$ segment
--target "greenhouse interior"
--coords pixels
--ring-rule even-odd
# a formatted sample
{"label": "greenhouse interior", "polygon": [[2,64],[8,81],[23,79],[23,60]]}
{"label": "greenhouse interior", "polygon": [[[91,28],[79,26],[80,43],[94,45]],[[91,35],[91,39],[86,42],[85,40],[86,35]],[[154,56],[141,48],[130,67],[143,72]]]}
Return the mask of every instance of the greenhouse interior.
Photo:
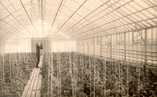
{"label": "greenhouse interior", "polygon": [[157,0],[0,0],[0,97],[157,97]]}

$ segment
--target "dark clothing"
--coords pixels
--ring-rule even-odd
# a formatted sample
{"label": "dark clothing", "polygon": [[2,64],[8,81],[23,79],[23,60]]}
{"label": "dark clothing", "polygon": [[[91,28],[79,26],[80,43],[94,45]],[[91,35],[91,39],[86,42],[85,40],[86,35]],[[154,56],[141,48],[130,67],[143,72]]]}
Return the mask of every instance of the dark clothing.
{"label": "dark clothing", "polygon": [[37,61],[36,66],[38,69],[38,65],[40,60],[40,49],[44,48],[42,46],[42,45],[37,44],[36,47],[36,53]]}

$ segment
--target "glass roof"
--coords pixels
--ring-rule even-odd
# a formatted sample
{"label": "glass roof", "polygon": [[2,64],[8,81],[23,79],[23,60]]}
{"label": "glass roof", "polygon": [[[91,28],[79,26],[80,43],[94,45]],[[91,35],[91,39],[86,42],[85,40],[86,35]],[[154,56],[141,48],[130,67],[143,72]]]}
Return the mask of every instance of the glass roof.
{"label": "glass roof", "polygon": [[44,37],[49,37],[54,34],[51,33],[63,33],[75,39],[95,35],[99,33],[103,33],[104,34],[121,32],[130,31],[152,27],[155,27],[157,23],[157,0],[0,0],[0,33],[1,39],[6,39],[6,37],[19,33],[25,36],[25,35],[30,36],[34,33],[42,35],[44,34]]}

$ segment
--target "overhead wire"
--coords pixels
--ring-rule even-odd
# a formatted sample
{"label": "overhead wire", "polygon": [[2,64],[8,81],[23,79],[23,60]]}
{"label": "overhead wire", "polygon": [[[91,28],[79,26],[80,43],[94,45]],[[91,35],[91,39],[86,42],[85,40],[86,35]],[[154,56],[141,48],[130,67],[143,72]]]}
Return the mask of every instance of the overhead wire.
{"label": "overhead wire", "polygon": [[[10,16],[12,15],[9,14],[5,16],[1,18],[0,17],[0,22],[4,23],[4,24],[8,25],[12,28],[15,29],[16,32],[20,32],[18,28],[17,30],[17,26],[10,24],[10,22],[3,21]],[[15,8],[12,4],[10,0],[8,0],[8,1],[14,10],[13,12],[16,12],[21,10],[19,9],[15,9]],[[21,31],[21,33],[22,33],[22,32]]]}
{"label": "overhead wire", "polygon": [[70,29],[71,29],[82,21],[87,17],[94,13],[95,12],[102,7],[107,3],[111,1],[112,0],[109,0],[105,2],[90,12],[85,16],[83,17],[77,22],[67,29],[66,31]]}
{"label": "overhead wire", "polygon": [[[96,18],[96,19],[89,22],[87,23],[89,24],[83,25],[82,23],[83,26],[81,27],[84,27],[90,24],[91,24],[96,21],[105,17],[114,12],[115,10],[112,10],[113,12],[105,13],[106,14],[98,18]],[[112,6],[113,6],[119,2],[121,0],[118,0],[114,2],[107,6],[108,7],[100,11],[102,12],[108,9]],[[109,1],[104,3],[106,4],[105,5],[109,3]],[[95,15],[91,16],[95,18],[94,16],[97,15],[96,13]],[[88,17],[90,15],[85,15]],[[121,6],[117,8],[123,7]],[[77,32],[76,30],[75,33]],[[125,5],[124,3],[123,5]],[[91,17],[90,19],[92,19]],[[80,27],[79,29],[81,29]],[[98,10],[98,9],[97,8],[97,10]],[[100,13],[100,12],[99,11],[99,13]],[[83,23],[84,23],[84,22],[83,21]],[[80,25],[81,25],[81,24],[80,24]]]}
{"label": "overhead wire", "polygon": [[[68,6],[64,5],[65,8],[67,8],[67,10],[72,11]],[[80,13],[76,13],[76,15],[80,16],[78,17],[83,17]],[[85,18],[82,18],[87,22],[88,22],[90,21]],[[66,31],[63,33],[68,33]]]}
{"label": "overhead wire", "polygon": [[[106,1],[99,6],[95,9],[88,13],[87,15],[83,16],[78,13],[79,9],[89,0],[84,0],[82,4],[70,15],[59,28],[57,31],[58,32],[62,29],[66,31],[71,30],[69,29],[74,29],[73,31],[76,33],[72,33],[70,32],[72,35],[73,36],[75,35],[76,36],[81,34],[82,35],[90,34],[86,32],[94,31],[91,34],[97,33],[99,29],[99,31],[107,31],[112,30],[112,28],[117,29],[117,27],[119,27],[118,29],[122,31],[125,30],[133,29],[134,31],[134,27],[136,29],[142,28],[144,27],[145,28],[149,26],[155,26],[157,23],[155,19],[156,15],[157,14],[153,13],[149,9],[153,9],[152,10],[157,8],[156,5],[149,0],[148,1],[144,0],[145,3],[150,6],[149,7],[147,10],[147,8],[143,8],[144,7],[141,5],[137,3],[139,2],[135,2],[135,4],[139,6],[139,7],[144,9],[142,9],[142,11],[133,12],[133,13],[125,15],[126,11],[126,10],[130,10],[129,8],[125,10],[124,9],[118,10],[121,7],[125,8],[123,6],[123,5],[118,7],[117,9],[111,7],[113,6],[109,6],[110,5],[106,2],[110,2],[111,0]],[[112,8],[112,10],[109,14],[105,13],[104,17],[100,18],[95,17],[96,14],[93,14],[96,12],[106,4],[108,4],[108,6],[107,8]],[[100,20],[103,19],[107,19],[107,15],[108,16],[114,12],[117,12],[117,15],[121,15],[121,17],[114,19],[114,17],[110,17],[111,19],[111,21],[105,22],[104,23],[100,25],[96,25],[96,27],[92,26],[98,20],[96,19]],[[2,7],[10,14],[3,18],[4,19],[10,16],[14,18],[16,22],[28,32],[31,33],[25,29],[24,25],[20,25],[22,24],[12,12],[0,1]],[[64,27],[72,18],[75,14],[81,17],[82,18],[71,26],[66,29],[63,29]],[[51,24],[51,28],[53,27],[56,21],[56,19],[60,10],[64,0],[61,0],[61,2],[58,7],[55,15],[53,19]],[[33,28],[33,23],[31,18],[25,6],[22,1],[23,0],[19,0],[32,26]],[[41,18],[42,22],[44,21],[43,4],[43,0],[40,0],[41,14]],[[113,23],[120,23],[121,26],[111,27],[111,29],[107,27],[104,26]],[[73,28],[78,26],[77,25],[79,26],[80,23],[81,27],[77,29],[75,29]],[[140,18],[144,18],[140,15],[142,15],[146,17],[146,19],[144,19],[140,20]],[[114,4],[115,4],[122,0],[119,0],[113,3]],[[92,18],[87,18],[92,15],[93,15]],[[84,28],[82,27],[86,28],[83,31],[81,28]],[[124,28],[122,28],[120,27],[124,25]],[[88,23],[86,23],[82,20],[84,20]],[[135,8],[133,8],[136,10],[139,10]],[[141,21],[140,23],[136,21]],[[89,29],[87,28],[88,26],[89,24]],[[129,1],[133,1],[135,0],[131,0]],[[139,15],[136,13],[140,13]],[[149,13],[148,15],[145,13]],[[130,25],[126,25],[127,23]],[[84,25],[81,25],[82,23]],[[127,28],[126,26],[127,26],[129,27]],[[81,29],[81,30],[77,30],[79,29]],[[153,16],[155,17],[150,17]],[[7,0],[9,1],[11,0]],[[14,7],[13,5],[12,7]],[[105,10],[107,10],[106,8]],[[94,21],[93,19],[94,17]],[[42,27],[44,27],[43,25]],[[93,21],[90,21],[91,20]],[[135,24],[132,24],[133,23]]]}
{"label": "overhead wire", "polygon": [[10,23],[2,20],[0,20],[0,22],[1,22],[8,25],[16,30],[16,32],[21,32],[17,30],[20,30],[18,29],[17,28],[17,27],[13,25],[9,24]]}
{"label": "overhead wire", "polygon": [[37,31],[35,28],[35,27],[29,14],[26,8],[25,7],[25,6],[22,0],[19,0],[21,5],[22,5],[22,9],[23,7],[25,14],[26,12],[26,15],[32,26],[35,31]]}
{"label": "overhead wire", "polygon": [[[107,7],[101,10],[99,11],[101,12],[96,13],[92,16],[89,18],[91,21],[89,23],[85,24],[84,23],[83,21],[80,25],[77,26],[80,26],[84,28],[84,26],[87,26],[103,18],[107,15],[109,15],[105,13],[104,15],[104,12],[108,11],[108,8],[109,10],[112,6],[116,6],[116,4],[117,4],[122,0],[117,0],[114,2],[109,2],[104,5],[107,5]],[[99,14],[100,15],[101,13],[102,16],[97,18],[98,15]],[[95,18],[97,19],[92,20],[94,18]],[[111,14],[110,11],[109,14]],[[110,3],[109,5],[107,4]]]}
{"label": "overhead wire", "polygon": [[[135,19],[135,22],[137,17],[139,19],[143,18],[141,16],[137,15],[133,16],[135,17],[136,16],[136,18],[134,18],[132,17],[134,21]],[[143,14],[141,15],[148,18],[150,17],[146,17],[148,16],[142,12],[146,12],[144,11],[143,11],[139,14]],[[134,3],[141,8],[144,8],[140,5],[135,1]],[[144,23],[140,23],[143,24],[145,26],[147,25]],[[133,9],[138,10],[136,8]],[[146,23],[150,25],[152,24]],[[149,12],[148,10],[147,12]],[[150,12],[150,14],[151,14],[151,13]]]}
{"label": "overhead wire", "polygon": [[[105,13],[106,14],[100,17],[102,18],[97,18],[97,19],[90,22],[87,23],[89,24],[83,25],[86,26],[88,25],[91,24],[99,19],[101,19],[109,15],[115,11],[114,9],[111,11],[113,12]],[[113,7],[115,3],[116,4],[120,1],[117,1],[109,5],[108,6],[105,10],[110,9],[108,8],[112,8],[112,5]],[[126,2],[126,3],[119,7],[118,8],[120,8],[124,5],[124,6],[130,1]],[[76,30],[74,34],[77,33]],[[112,17],[107,17],[110,18]],[[106,4],[107,6],[107,3]],[[94,16],[95,16],[95,15],[94,14]],[[108,19],[107,18],[107,20],[108,20]],[[82,26],[82,27],[83,27],[84,26]],[[117,8],[116,8],[116,9],[117,9]]]}
{"label": "overhead wire", "polygon": [[58,30],[57,33],[61,30],[72,17],[80,10],[83,5],[84,7],[84,4],[86,4],[88,0],[84,0],[82,4],[74,11],[71,15],[61,26]]}
{"label": "overhead wire", "polygon": [[[6,19],[7,18],[12,15],[9,14],[8,12],[8,14],[0,18],[0,20]],[[12,13],[21,11],[21,8],[17,8],[19,9],[14,9],[14,11],[12,11]]]}
{"label": "overhead wire", "polygon": [[[86,32],[87,32],[101,27],[106,25],[110,23],[112,23],[121,19],[124,18],[134,15],[140,12],[145,11],[148,9],[152,8],[157,7],[157,5],[156,5],[146,8],[143,9],[132,13],[126,15],[116,19],[107,23],[105,23],[101,25],[95,27],[86,31],[83,31]],[[83,33],[83,32],[79,32],[82,33]]]}
{"label": "overhead wire", "polygon": [[[82,26],[82,27],[78,29],[82,29],[82,28],[95,22],[98,21],[98,20],[110,15],[111,14],[124,6],[125,6],[130,3],[134,1],[135,0],[130,0],[121,5],[117,7],[111,11],[107,13],[106,13],[102,16],[93,20],[87,24]],[[110,7],[114,5],[112,4],[108,5],[108,8],[104,9],[106,10],[110,8],[112,8]],[[116,4],[120,1],[119,0],[115,2],[113,3]],[[95,28],[96,28],[96,27],[95,26]]]}
{"label": "overhead wire", "polygon": [[[94,11],[98,13],[94,13],[94,12],[88,15],[88,14],[85,16],[86,18],[90,16],[92,17],[89,18],[90,22],[88,22],[88,23],[84,25],[84,23],[85,22],[81,22],[82,20],[80,21],[81,23],[78,25],[78,26],[80,30],[80,26],[84,28],[84,26],[94,23],[92,22],[95,21],[93,22],[98,21],[96,20],[101,19],[105,16],[104,13],[106,11],[109,9],[110,9],[111,6],[113,6],[119,2],[121,1],[119,0],[114,1],[116,2],[110,2],[113,0],[108,0],[110,1],[106,1],[103,5],[107,5],[109,3],[111,4],[107,6],[107,7],[100,10],[98,11],[100,12]],[[100,16],[100,14],[103,16],[96,18],[98,15],[99,14]],[[102,7],[104,7],[102,6],[99,8],[97,9],[100,9]],[[91,20],[94,18],[95,18],[97,19]],[[75,26],[76,26],[76,25],[75,24]]]}
{"label": "overhead wire", "polygon": [[[12,32],[13,34],[15,32],[16,33],[20,32],[21,33],[25,33],[23,32],[22,32],[17,28],[18,27],[9,23],[11,22],[7,22],[3,20],[0,20],[0,22],[1,22],[9,26],[15,30],[13,32],[12,30],[7,33],[11,32],[10,33]],[[2,37],[5,38],[6,40],[6,37]]]}
{"label": "overhead wire", "polygon": [[27,30],[26,29],[23,25],[22,23],[21,25],[21,21],[20,23],[19,20],[14,16],[12,12],[10,12],[6,6],[0,1],[0,5],[11,15],[9,16],[12,16],[19,25],[19,26],[23,27],[26,32],[30,33],[32,33]]}
{"label": "overhead wire", "polygon": [[[151,2],[152,1],[147,0],[143,0],[143,2],[149,6],[151,6],[156,5]],[[157,17],[157,15],[150,11],[147,11],[147,12],[155,17]],[[154,9],[156,9],[155,12],[157,10],[156,6]],[[140,7],[142,6],[138,4]],[[157,22],[151,21],[155,23]]]}
{"label": "overhead wire", "polygon": [[60,10],[62,5],[63,5],[63,1],[65,0],[61,0],[61,2],[58,7],[54,17],[52,21],[50,29],[53,28],[54,24],[56,21],[56,19]]}
{"label": "overhead wire", "polygon": [[[156,18],[155,16],[154,18],[150,18],[138,21],[126,24],[118,26],[113,27],[106,29],[104,29],[101,31],[105,32],[115,29],[126,26],[135,24],[136,23],[144,22],[150,20],[155,20]],[[135,29],[135,31],[141,29],[151,28],[149,27],[143,27],[141,28]],[[79,37],[83,37],[84,36],[84,37],[88,35],[84,35],[79,34]],[[157,25],[153,26],[151,27],[156,27]],[[96,33],[98,32],[94,32],[92,34]],[[83,33],[81,34],[85,34],[87,33]],[[129,31],[128,29],[127,32]],[[99,32],[101,32],[100,30]],[[124,30],[123,32],[125,32]],[[130,29],[130,31],[131,31],[131,30]],[[118,33],[118,32],[117,31],[117,33]]]}

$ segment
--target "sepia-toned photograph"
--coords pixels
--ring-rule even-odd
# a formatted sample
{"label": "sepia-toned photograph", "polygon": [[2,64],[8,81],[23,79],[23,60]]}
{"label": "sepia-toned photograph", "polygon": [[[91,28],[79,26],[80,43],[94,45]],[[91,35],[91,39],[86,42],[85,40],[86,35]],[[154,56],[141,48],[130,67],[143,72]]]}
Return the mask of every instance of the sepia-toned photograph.
{"label": "sepia-toned photograph", "polygon": [[157,0],[0,0],[0,97],[157,97]]}

